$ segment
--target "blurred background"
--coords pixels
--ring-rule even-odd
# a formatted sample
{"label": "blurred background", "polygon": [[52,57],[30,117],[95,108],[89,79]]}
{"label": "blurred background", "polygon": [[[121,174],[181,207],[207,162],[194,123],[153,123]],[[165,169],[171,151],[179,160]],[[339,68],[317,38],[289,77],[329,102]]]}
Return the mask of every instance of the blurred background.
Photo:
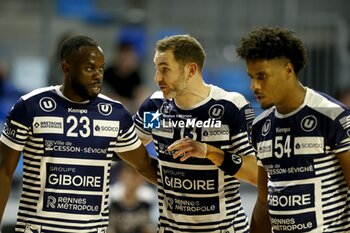
{"label": "blurred background", "polygon": [[[13,104],[20,95],[39,87],[60,84],[62,80],[58,59],[58,45],[69,35],[79,33],[90,36],[98,42],[104,51],[107,65],[103,92],[124,102],[132,114],[136,110],[143,98],[157,89],[153,82],[154,69],[153,60],[155,42],[164,36],[181,33],[193,35],[201,42],[207,53],[207,59],[204,72],[205,80],[228,90],[241,92],[251,102],[257,113],[261,112],[249,88],[249,79],[246,74],[244,63],[236,57],[235,47],[239,45],[240,38],[253,28],[261,26],[283,26],[294,30],[304,42],[308,51],[308,65],[300,78],[305,85],[334,96],[345,103],[350,100],[350,42],[349,38],[350,22],[350,1],[345,0],[226,0],[109,0],[0,0],[0,125]],[[5,213],[3,226],[14,223],[18,204],[18,196],[21,190],[21,165],[16,172],[11,198]],[[242,184],[242,195],[247,212],[251,213],[256,194],[256,190],[248,185]],[[117,86],[113,80],[119,79]]]}

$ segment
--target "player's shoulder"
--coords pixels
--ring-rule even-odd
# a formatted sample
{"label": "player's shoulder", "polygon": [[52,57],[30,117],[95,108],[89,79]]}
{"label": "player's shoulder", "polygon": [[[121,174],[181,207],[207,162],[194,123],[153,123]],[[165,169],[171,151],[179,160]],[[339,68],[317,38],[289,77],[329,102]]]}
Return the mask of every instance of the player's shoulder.
{"label": "player's shoulder", "polygon": [[141,106],[141,109],[145,109],[149,110],[155,108],[153,109],[157,109],[160,107],[167,101],[164,96],[162,92],[160,91],[156,91],[153,93],[145,99]]}
{"label": "player's shoulder", "polygon": [[309,108],[326,116],[332,119],[333,120],[335,119],[346,110],[346,107],[337,100],[330,96],[324,93],[316,91],[312,89],[308,88],[306,88],[306,90],[305,105],[309,107]]}
{"label": "player's shoulder", "polygon": [[36,89],[26,94],[21,97],[24,101],[34,98],[38,97],[42,97],[41,96],[53,91],[58,87],[56,86],[50,86],[48,87],[44,87]]}
{"label": "player's shoulder", "polygon": [[117,100],[111,98],[104,94],[101,93],[98,95],[97,102],[102,103],[107,103],[113,105],[123,105],[123,103]]}
{"label": "player's shoulder", "polygon": [[272,108],[269,108],[265,110],[257,116],[255,118],[253,121],[253,125],[257,125],[260,122],[264,121],[266,119],[272,117],[270,116],[274,116],[275,107],[270,107]]}
{"label": "player's shoulder", "polygon": [[240,109],[248,104],[248,102],[244,96],[240,93],[232,91],[227,91],[217,86],[210,84],[212,94],[212,98],[216,100],[224,100],[229,102],[236,106],[236,107]]}
{"label": "player's shoulder", "polygon": [[123,103],[117,100],[111,98],[105,95],[100,93],[96,99],[94,101],[94,105],[97,105],[99,112],[100,112],[106,116],[109,116],[111,113],[113,116],[126,117],[124,116],[129,116],[130,114],[129,110],[127,109]]}
{"label": "player's shoulder", "polygon": [[151,100],[164,100],[165,98],[162,91],[156,91],[150,95],[149,98]]}

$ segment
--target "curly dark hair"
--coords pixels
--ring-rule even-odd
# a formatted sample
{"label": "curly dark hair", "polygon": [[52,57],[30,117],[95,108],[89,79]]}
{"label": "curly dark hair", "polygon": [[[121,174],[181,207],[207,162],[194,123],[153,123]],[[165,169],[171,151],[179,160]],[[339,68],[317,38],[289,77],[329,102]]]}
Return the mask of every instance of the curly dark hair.
{"label": "curly dark hair", "polygon": [[303,43],[300,39],[296,37],[294,32],[289,30],[277,27],[262,27],[264,28],[257,29],[250,32],[247,37],[243,37],[241,40],[241,46],[236,49],[238,56],[246,60],[265,59],[269,60],[276,58],[288,58],[294,67],[294,72],[297,74],[305,67],[307,58],[306,55],[306,50]]}

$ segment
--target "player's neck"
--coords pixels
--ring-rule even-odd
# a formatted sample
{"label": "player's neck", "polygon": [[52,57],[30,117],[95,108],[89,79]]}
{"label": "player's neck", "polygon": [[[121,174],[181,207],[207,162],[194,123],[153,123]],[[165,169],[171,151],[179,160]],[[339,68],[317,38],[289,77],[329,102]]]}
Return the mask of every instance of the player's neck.
{"label": "player's neck", "polygon": [[72,102],[79,103],[86,103],[90,101],[88,100],[86,100],[75,94],[68,88],[67,89],[63,83],[59,88],[59,90],[61,93],[63,97]]}
{"label": "player's neck", "polygon": [[277,111],[281,114],[287,114],[295,110],[301,106],[304,102],[304,101],[306,94],[306,89],[299,81],[291,90],[286,93],[288,93],[284,98],[281,103],[282,104],[276,105],[276,107]]}
{"label": "player's neck", "polygon": [[179,96],[175,97],[176,105],[181,108],[186,109],[190,108],[194,106],[202,101],[208,97],[210,93],[210,86],[206,84],[202,79],[201,82],[195,83],[194,82],[191,86],[190,84],[187,89],[184,93]]}

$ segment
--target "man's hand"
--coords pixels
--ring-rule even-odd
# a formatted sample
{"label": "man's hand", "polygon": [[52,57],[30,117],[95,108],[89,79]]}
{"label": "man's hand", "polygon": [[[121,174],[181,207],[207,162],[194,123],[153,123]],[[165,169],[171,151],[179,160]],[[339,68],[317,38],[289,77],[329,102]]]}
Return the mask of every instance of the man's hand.
{"label": "man's hand", "polygon": [[199,142],[189,138],[183,138],[176,141],[168,147],[167,151],[177,151],[173,154],[173,158],[175,159],[181,156],[180,160],[181,162],[185,161],[189,158],[192,157],[201,158],[203,159],[207,157],[207,144]]}

